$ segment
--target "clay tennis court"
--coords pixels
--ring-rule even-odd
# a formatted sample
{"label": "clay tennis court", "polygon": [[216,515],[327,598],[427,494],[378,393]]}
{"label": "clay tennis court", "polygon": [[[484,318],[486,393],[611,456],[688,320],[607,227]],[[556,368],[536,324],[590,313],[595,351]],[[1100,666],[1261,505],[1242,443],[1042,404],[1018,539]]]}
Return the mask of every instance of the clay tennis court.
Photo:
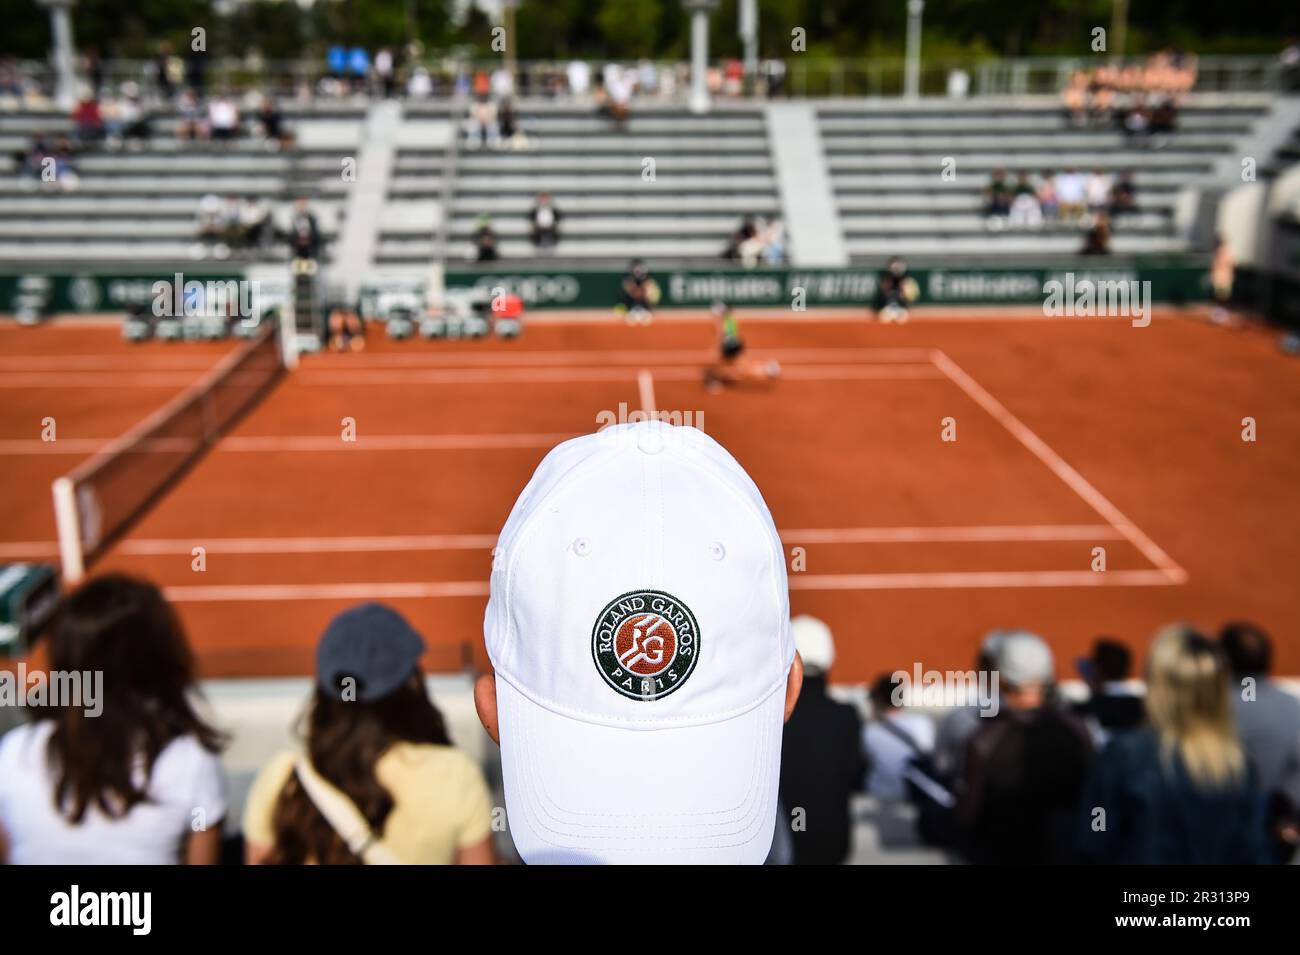
{"label": "clay tennis court", "polygon": [[[862,682],[893,668],[967,668],[981,634],[995,627],[1028,626],[1051,639],[1063,677],[1096,635],[1109,632],[1143,649],[1155,627],[1180,619],[1213,629],[1230,617],[1254,619],[1277,636],[1277,672],[1300,674],[1293,601],[1300,546],[1300,366],[1261,331],[1213,328],[1192,312],[1163,313],[1146,329],[1122,319],[1047,319],[1025,313],[921,314],[907,326],[870,324],[848,313],[779,320],[741,317],[752,354],[781,361],[783,379],[709,394],[701,382],[714,334],[703,315],[663,316],[648,328],[559,316],[531,323],[519,341],[389,342],[376,332],[364,354],[306,356],[93,567],[147,575],[164,586],[184,617],[207,678],[306,674],[324,622],[346,605],[373,598],[398,606],[428,636],[430,670],[487,665],[480,638],[492,544],[517,494],[549,447],[565,438],[597,429],[597,416],[655,409],[701,424],[745,465],[770,504],[791,561],[791,608],[827,619],[837,636],[836,682]],[[58,560],[50,483],[201,377],[234,344],[124,344],[116,323],[66,322],[35,328],[0,327],[0,560]],[[1241,439],[1246,416],[1256,421],[1257,441]],[[46,417],[56,421],[57,441],[41,440]],[[206,570],[193,570],[195,547],[203,547]]]}

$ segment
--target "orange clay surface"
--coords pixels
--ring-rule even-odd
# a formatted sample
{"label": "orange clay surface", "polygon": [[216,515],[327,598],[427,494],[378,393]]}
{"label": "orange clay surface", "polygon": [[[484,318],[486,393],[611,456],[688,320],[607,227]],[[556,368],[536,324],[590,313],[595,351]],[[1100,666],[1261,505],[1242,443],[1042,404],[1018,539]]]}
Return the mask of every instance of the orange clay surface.
{"label": "orange clay surface", "polygon": [[[162,584],[178,606],[207,678],[310,673],[314,643],[329,617],[360,599],[385,599],[406,613],[430,642],[429,669],[487,666],[481,635],[492,544],[520,490],[548,448],[564,438],[596,429],[599,413],[628,414],[646,406],[690,416],[740,459],[767,499],[791,559],[791,607],[828,620],[837,638],[836,682],[863,682],[894,668],[967,668],[982,634],[996,627],[1030,627],[1050,639],[1063,678],[1097,634],[1117,635],[1141,652],[1158,626],[1182,619],[1212,630],[1231,617],[1255,620],[1275,634],[1279,674],[1300,674],[1295,585],[1300,555],[1300,361],[1280,354],[1270,333],[1212,327],[1190,312],[1161,315],[1146,329],[1120,319],[1087,320],[958,314],[886,327],[847,315],[741,322],[751,357],[781,361],[782,380],[707,393],[702,373],[712,357],[713,331],[701,313],[631,328],[610,320],[534,323],[519,341],[390,343],[375,330],[365,353],[308,356],[92,568],[142,574]],[[233,344],[124,344],[115,323],[57,322],[33,329],[0,324],[0,562],[58,559],[49,483],[202,375]],[[45,418],[56,420],[57,441],[41,441]],[[192,570],[194,547],[205,547],[206,571]],[[1254,418],[1258,440],[1243,441],[1243,418]],[[356,442],[341,440],[346,417],[356,421]]]}

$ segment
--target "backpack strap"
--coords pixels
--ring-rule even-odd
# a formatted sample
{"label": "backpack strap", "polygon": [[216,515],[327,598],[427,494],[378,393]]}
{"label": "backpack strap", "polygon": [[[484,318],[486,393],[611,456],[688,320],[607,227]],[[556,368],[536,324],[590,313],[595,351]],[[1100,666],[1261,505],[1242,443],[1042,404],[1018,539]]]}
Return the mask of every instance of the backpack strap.
{"label": "backpack strap", "polygon": [[295,772],[305,792],[320,813],[353,853],[369,865],[389,865],[402,864],[395,854],[379,840],[360,811],[352,801],[317,772],[304,755],[295,761]]}

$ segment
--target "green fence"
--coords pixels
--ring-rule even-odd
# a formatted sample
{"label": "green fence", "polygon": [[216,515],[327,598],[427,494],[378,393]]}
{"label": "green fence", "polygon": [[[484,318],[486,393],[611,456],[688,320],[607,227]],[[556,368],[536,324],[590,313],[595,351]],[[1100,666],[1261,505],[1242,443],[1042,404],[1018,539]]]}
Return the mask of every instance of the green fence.
{"label": "green fence", "polygon": [[[920,287],[919,305],[1042,304],[1045,284],[1054,280],[1066,284],[1070,273],[1076,286],[1082,282],[1149,282],[1153,302],[1178,303],[1207,299],[1206,261],[1193,256],[1155,260],[1084,260],[1065,265],[964,265],[949,267],[926,266],[911,270]],[[673,269],[651,270],[663,293],[659,308],[701,308],[719,299],[739,307],[865,307],[874,299],[878,271],[868,268],[743,270],[729,269]],[[545,269],[508,269],[448,270],[445,280],[448,288],[503,288],[520,296],[531,310],[609,308],[618,301],[621,273],[609,270]]]}
{"label": "green fence", "polygon": [[[0,274],[0,314],[12,315],[28,309],[44,314],[67,314],[122,313],[130,302],[151,302],[162,294],[172,298],[177,287],[183,291],[193,283],[200,283],[205,290],[209,284],[243,280],[240,271],[205,272],[161,269],[131,273],[45,272],[36,269]],[[158,287],[159,282],[167,283],[165,287]]]}
{"label": "green fence", "polygon": [[[1179,303],[1208,299],[1207,264],[1203,257],[1184,256],[1153,259],[1087,259],[1052,265],[965,264],[948,267],[928,265],[911,270],[920,287],[919,306],[1032,305],[1044,302],[1046,282],[1097,282],[1149,282],[1152,302]],[[877,270],[873,268],[813,269],[652,269],[663,294],[659,308],[703,308],[719,298],[736,307],[808,308],[869,306],[875,295]],[[169,272],[161,270],[130,273],[46,273],[35,270],[0,274],[0,313],[12,315],[39,299],[44,314],[122,313],[131,301],[148,301],[190,286],[241,280],[239,272]],[[496,268],[449,270],[445,277],[447,288],[502,288],[521,296],[530,310],[611,308],[619,299],[622,273],[613,269],[540,269],[535,266],[516,270]]]}

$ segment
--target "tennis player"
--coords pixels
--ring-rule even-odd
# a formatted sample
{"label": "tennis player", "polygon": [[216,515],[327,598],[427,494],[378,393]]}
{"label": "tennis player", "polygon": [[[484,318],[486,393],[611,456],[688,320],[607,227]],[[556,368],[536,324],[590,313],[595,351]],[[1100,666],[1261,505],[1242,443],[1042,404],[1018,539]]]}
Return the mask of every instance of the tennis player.
{"label": "tennis player", "polygon": [[744,359],[745,344],[740,335],[738,323],[730,306],[719,300],[712,304],[710,312],[717,334],[718,360],[705,371],[705,386],[713,393],[720,392],[725,385],[745,381],[765,381],[777,379],[780,373],[779,363],[774,360],[763,363],[753,359]]}

